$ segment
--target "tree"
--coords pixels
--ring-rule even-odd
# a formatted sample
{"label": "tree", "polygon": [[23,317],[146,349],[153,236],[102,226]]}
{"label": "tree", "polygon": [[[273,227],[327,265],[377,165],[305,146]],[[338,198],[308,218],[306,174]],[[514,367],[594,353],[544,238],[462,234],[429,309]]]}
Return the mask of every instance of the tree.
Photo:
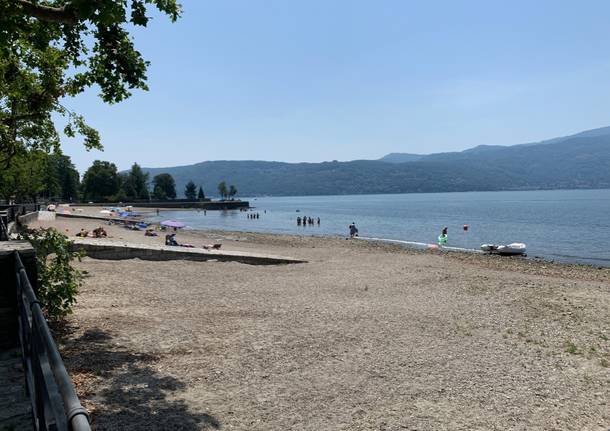
{"label": "tree", "polygon": [[201,185],[200,185],[197,197],[197,199],[201,201],[205,200],[205,196],[204,192]]}
{"label": "tree", "polygon": [[18,201],[36,201],[37,197],[44,192],[47,186],[48,168],[48,161],[47,154],[41,151],[32,151],[25,153],[21,153],[15,156],[12,164],[5,169],[0,169],[0,195],[7,200],[14,198]]}
{"label": "tree", "polygon": [[196,199],[197,192],[197,188],[193,181],[191,180],[186,184],[184,192],[186,199],[193,201]]}
{"label": "tree", "polygon": [[106,161],[102,161],[96,160],[90,168],[88,168],[83,177],[83,193],[85,199],[95,201],[108,201],[113,199],[120,189],[120,180],[116,167],[113,163]]}
{"label": "tree", "polygon": [[80,177],[78,172],[72,163],[70,157],[62,154],[53,153],[48,156],[48,167],[47,188],[46,193],[48,197],[58,197],[67,202],[71,202],[77,200],[78,194],[79,181]]}
{"label": "tree", "polygon": [[164,200],[167,199],[172,199],[176,198],[175,182],[172,176],[166,173],[156,175],[153,179],[153,194],[156,199]]}
{"label": "tree", "polygon": [[225,181],[223,181],[218,184],[218,191],[220,195],[223,200],[227,197],[228,193],[228,191],[227,186]]}
{"label": "tree", "polygon": [[43,2],[35,0],[0,0],[0,163],[6,168],[16,156],[30,150],[59,150],[60,139],[53,120],[57,116],[64,117],[66,124],[63,131],[66,136],[73,137],[77,134],[83,136],[86,149],[101,148],[100,137],[96,130],[87,125],[83,117],[71,111],[61,103],[67,97],[72,97],[93,86],[99,88],[102,101],[109,103],[119,102],[130,96],[133,89],[147,90],[146,75],[148,64],[134,46],[128,30],[132,26],[146,26],[149,19],[147,15],[151,6],[166,14],[175,22],[182,10],[176,0],[48,0]]}
{"label": "tree", "polygon": [[137,163],[134,163],[131,168],[128,174],[124,175],[122,179],[122,183],[121,187],[124,192],[127,199],[149,199],[148,182],[149,174],[145,173]]}
{"label": "tree", "polygon": [[232,200],[237,193],[237,190],[235,186],[233,185],[231,185],[228,193]]}

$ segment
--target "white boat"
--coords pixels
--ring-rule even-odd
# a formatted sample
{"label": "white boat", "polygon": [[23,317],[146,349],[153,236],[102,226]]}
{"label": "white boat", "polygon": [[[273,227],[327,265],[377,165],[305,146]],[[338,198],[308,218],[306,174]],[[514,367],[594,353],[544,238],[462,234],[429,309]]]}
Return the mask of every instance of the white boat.
{"label": "white boat", "polygon": [[482,250],[491,254],[496,254],[509,256],[518,255],[526,255],[526,245],[523,243],[510,243],[512,244],[505,245],[485,244],[481,245],[481,250]]}

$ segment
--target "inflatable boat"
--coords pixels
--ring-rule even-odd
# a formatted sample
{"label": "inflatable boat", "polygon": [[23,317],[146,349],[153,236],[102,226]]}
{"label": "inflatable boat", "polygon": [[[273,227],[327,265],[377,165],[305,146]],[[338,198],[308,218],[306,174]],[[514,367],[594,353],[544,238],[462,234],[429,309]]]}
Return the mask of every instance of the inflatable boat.
{"label": "inflatable boat", "polygon": [[522,243],[510,243],[512,244],[505,245],[485,244],[481,245],[481,250],[488,253],[508,256],[525,255],[526,253],[526,245]]}

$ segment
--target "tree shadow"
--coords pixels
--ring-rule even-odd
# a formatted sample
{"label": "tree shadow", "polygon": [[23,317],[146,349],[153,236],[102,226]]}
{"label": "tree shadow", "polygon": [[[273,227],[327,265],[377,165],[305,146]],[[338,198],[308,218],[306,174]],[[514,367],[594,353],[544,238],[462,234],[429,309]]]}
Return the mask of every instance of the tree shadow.
{"label": "tree shadow", "polygon": [[61,353],[70,374],[74,378],[82,403],[90,410],[92,419],[92,428],[96,430],[115,430],[119,429],[138,430],[209,430],[220,429],[220,422],[210,414],[191,411],[183,400],[177,399],[176,394],[186,389],[186,384],[173,377],[160,375],[152,366],[159,358],[155,355],[138,353],[116,345],[111,334],[98,328],[88,330],[76,337],[72,328],[66,327],[57,334],[62,345]]}

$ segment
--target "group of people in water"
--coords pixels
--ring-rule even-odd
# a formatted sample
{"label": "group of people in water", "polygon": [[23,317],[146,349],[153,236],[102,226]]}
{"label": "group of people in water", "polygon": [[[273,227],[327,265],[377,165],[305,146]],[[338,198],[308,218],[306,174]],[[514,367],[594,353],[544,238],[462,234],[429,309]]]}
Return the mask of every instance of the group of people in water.
{"label": "group of people in water", "polygon": [[315,219],[311,217],[303,216],[301,219],[300,215],[298,218],[297,216],[297,226],[301,226],[312,225],[316,224],[319,226],[321,221],[319,217],[316,218],[318,219]]}
{"label": "group of people in water", "polygon": [[257,213],[248,213],[247,216],[248,219],[259,219],[260,217],[260,213],[256,212]]}

